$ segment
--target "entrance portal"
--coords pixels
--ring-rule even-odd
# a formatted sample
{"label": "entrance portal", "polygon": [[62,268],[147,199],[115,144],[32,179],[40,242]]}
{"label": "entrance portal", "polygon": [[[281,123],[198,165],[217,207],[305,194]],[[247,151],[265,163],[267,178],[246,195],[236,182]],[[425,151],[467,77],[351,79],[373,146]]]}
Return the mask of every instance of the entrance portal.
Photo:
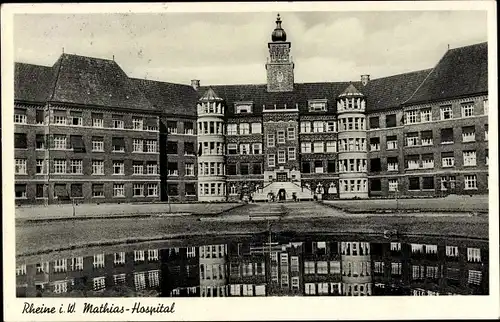
{"label": "entrance portal", "polygon": [[284,182],[288,181],[287,173],[285,172],[281,172],[283,173],[277,173],[276,176],[276,181],[280,182]]}
{"label": "entrance portal", "polygon": [[286,190],[282,188],[278,192],[278,200],[281,201],[285,201],[286,199]]}

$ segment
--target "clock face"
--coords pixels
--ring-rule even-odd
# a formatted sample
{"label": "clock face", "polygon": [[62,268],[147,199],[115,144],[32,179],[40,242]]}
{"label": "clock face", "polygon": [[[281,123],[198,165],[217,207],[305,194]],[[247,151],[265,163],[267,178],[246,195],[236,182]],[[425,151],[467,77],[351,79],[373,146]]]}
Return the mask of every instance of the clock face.
{"label": "clock face", "polygon": [[280,71],[278,71],[276,75],[276,77],[277,81],[281,83],[282,81],[283,83],[284,77],[284,76],[282,72]]}

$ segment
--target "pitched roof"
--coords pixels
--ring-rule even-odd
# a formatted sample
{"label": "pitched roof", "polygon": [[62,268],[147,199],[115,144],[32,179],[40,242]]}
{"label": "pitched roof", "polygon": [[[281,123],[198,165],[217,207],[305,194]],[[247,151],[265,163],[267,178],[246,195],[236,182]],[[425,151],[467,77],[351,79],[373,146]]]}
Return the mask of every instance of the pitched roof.
{"label": "pitched roof", "polygon": [[343,97],[344,96],[363,96],[363,94],[351,83],[339,96]]}
{"label": "pitched roof", "polygon": [[432,71],[427,78],[405,104],[412,104],[445,99],[488,92],[488,46],[487,42],[453,49],[448,50]]}
{"label": "pitched roof", "polygon": [[166,113],[170,114],[195,116],[197,113],[197,106],[198,94],[190,85],[177,84],[151,80],[138,79],[132,78],[131,81],[141,90],[152,105],[154,107]]}
{"label": "pitched roof", "polygon": [[211,87],[201,96],[202,97],[198,100],[203,101],[212,101],[214,100],[219,101],[224,100],[218,96]]}
{"label": "pitched roof", "polygon": [[52,67],[42,66],[23,63],[15,63],[14,74],[14,99],[20,101],[24,101],[38,103],[46,102],[48,97],[52,94],[52,87],[55,80],[55,75]]}
{"label": "pitched roof", "polygon": [[398,107],[413,94],[418,87],[425,79],[432,69],[424,70],[400,74],[371,80],[364,87],[360,82],[358,87],[365,96],[366,98],[366,108],[368,112],[382,111]]}
{"label": "pitched roof", "polygon": [[54,66],[57,70],[57,79],[55,83],[54,94],[50,97],[51,101],[90,105],[147,110],[154,110],[154,108],[146,98],[142,92],[137,88],[115,61],[68,54],[62,54]]}
{"label": "pitched roof", "polygon": [[253,102],[253,113],[250,115],[261,115],[264,105],[269,109],[273,109],[275,104],[277,108],[284,108],[284,104],[289,109],[295,108],[297,103],[299,107],[299,111],[303,114],[309,113],[307,105],[308,100],[317,99],[327,99],[327,113],[335,113],[336,109],[335,99],[342,91],[348,87],[349,82],[340,82],[336,83],[295,83],[293,91],[287,92],[267,92],[267,84],[249,85],[224,85],[204,86],[199,89],[199,92],[204,93],[208,88],[212,88],[220,97],[224,99],[228,107],[227,112],[228,116],[232,116],[234,111],[231,107],[237,102]]}

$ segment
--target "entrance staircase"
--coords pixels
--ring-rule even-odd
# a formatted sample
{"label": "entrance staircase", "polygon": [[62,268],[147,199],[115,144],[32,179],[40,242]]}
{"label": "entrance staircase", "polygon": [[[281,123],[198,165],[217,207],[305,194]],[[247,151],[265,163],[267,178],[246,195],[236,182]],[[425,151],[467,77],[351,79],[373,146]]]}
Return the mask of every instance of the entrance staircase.
{"label": "entrance staircase", "polygon": [[252,197],[254,201],[269,201],[269,193],[271,192],[274,194],[276,202],[278,197],[278,193],[280,189],[285,189],[286,193],[286,201],[293,201],[292,196],[294,192],[297,196],[297,200],[313,200],[314,196],[313,192],[309,189],[305,187],[302,187],[295,183],[291,182],[272,182],[264,187],[263,189],[253,193]]}

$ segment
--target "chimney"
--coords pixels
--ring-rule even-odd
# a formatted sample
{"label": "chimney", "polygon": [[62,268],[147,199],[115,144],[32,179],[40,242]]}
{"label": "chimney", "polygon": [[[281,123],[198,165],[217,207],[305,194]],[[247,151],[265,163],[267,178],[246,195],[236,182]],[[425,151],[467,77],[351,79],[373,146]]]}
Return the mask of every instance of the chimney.
{"label": "chimney", "polygon": [[191,86],[197,91],[200,86],[200,80],[191,80]]}
{"label": "chimney", "polygon": [[364,74],[366,75],[361,75],[361,82],[363,85],[364,86],[368,85],[367,84],[370,80],[370,75]]}

